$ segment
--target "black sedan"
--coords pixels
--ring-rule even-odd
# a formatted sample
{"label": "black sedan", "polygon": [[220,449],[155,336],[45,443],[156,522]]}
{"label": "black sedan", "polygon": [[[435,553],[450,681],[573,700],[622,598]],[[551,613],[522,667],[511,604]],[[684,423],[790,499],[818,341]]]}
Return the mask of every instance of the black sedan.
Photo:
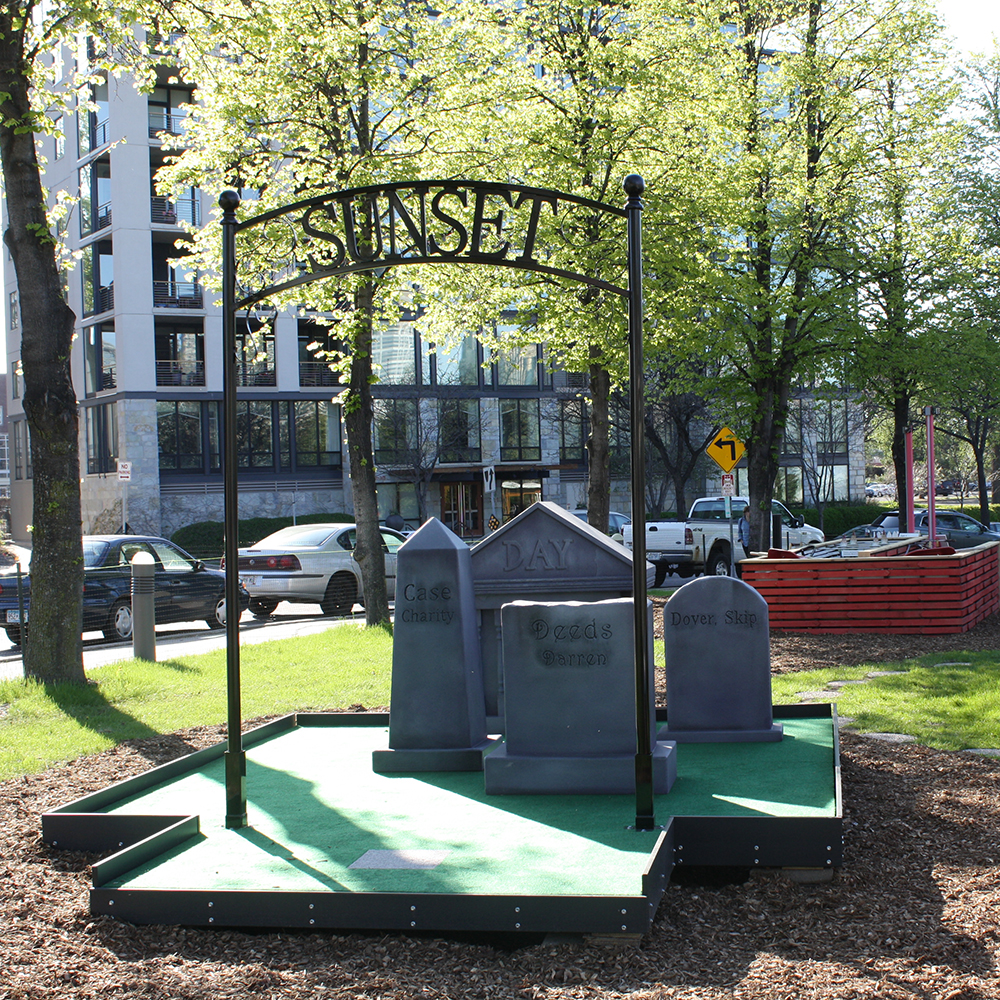
{"label": "black sedan", "polygon": [[[160,537],[128,535],[94,535],[83,537],[84,570],[83,615],[82,632],[101,631],[110,642],[131,639],[133,626],[131,603],[131,561],[139,552],[151,556],[155,566],[154,589],[156,624],[204,620],[211,629],[224,628],[226,620],[224,573],[206,566],[170,541]],[[30,575],[22,575],[22,595],[19,603],[17,574],[5,573],[0,578],[0,620],[10,641],[18,646],[21,640],[20,603],[30,626]],[[241,587],[241,615],[249,603],[249,594]]]}

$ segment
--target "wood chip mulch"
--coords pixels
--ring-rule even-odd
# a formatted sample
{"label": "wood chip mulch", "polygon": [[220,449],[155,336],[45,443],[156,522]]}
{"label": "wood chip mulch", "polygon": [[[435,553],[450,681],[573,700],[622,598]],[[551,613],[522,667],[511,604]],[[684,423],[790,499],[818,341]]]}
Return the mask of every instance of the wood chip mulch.
{"label": "wood chip mulch", "polygon": [[[888,998],[892,1000],[997,1000],[1000,996],[1000,760],[841,734],[846,861],[830,883],[798,885],[776,870],[753,870],[742,880],[719,886],[707,879],[668,887],[651,932],[638,941],[418,938],[398,934],[260,933],[135,926],[87,913],[90,856],[53,850],[41,842],[39,815],[54,806],[221,738],[221,728],[210,727],[131,743],[0,786],[0,1000],[112,998],[309,1000],[325,997],[389,1000],[421,998],[552,998],[748,1000]],[[775,670],[856,662],[887,662],[932,651],[1000,649],[1000,622],[990,620],[965,635],[946,637],[772,636]]]}

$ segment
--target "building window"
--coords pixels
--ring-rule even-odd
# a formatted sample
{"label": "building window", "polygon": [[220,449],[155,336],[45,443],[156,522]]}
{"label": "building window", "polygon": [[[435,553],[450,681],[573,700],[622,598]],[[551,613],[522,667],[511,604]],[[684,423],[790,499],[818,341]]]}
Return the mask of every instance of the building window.
{"label": "building window", "polygon": [[333,334],[333,328],[305,320],[298,323],[299,384],[304,387],[317,386],[335,386],[341,384],[341,373],[330,369],[330,363],[338,358],[343,347]]}
{"label": "building window", "polygon": [[112,220],[111,197],[111,169],[109,161],[101,160],[92,162],[81,168],[79,172],[80,236],[85,237],[100,229],[110,227]]}
{"label": "building window", "polygon": [[542,494],[541,481],[537,478],[514,476],[504,476],[500,482],[501,492],[503,521],[505,522],[516,516],[533,504],[542,500]]}
{"label": "building window", "polygon": [[376,465],[402,465],[409,464],[417,447],[418,435],[417,418],[417,401],[410,399],[377,399],[373,401],[374,411],[374,453]]}
{"label": "building window", "polygon": [[91,109],[81,109],[78,113],[79,150],[81,157],[107,143],[109,139],[108,122],[109,110],[108,85],[106,81],[91,87],[90,99]]}
{"label": "building window", "polygon": [[238,317],[236,322],[237,374],[237,386],[276,386],[275,347],[273,317],[264,319],[254,316]]}
{"label": "building window", "polygon": [[193,91],[189,89],[170,87],[156,87],[148,98],[148,109],[149,137],[154,138],[162,133],[173,135],[183,135],[186,129],[187,110],[185,106],[193,103]]}
{"label": "building window", "polygon": [[176,259],[185,256],[182,248],[169,244],[153,243],[152,249],[153,287],[153,305],[157,308],[184,309],[202,309],[204,304],[203,291],[196,274],[189,276],[187,266]]}
{"label": "building window", "polygon": [[28,426],[26,420],[21,420],[13,422],[14,474],[15,480],[32,479],[30,442],[30,436],[28,432]]}
{"label": "building window", "polygon": [[23,369],[21,359],[16,359],[13,364],[12,369],[12,398],[16,399],[21,397],[22,393]]}
{"label": "building window", "polygon": [[65,142],[64,119],[62,115],[58,115],[53,119],[54,137],[54,160],[60,160],[65,154]]}
{"label": "building window", "polygon": [[239,401],[237,410],[236,431],[239,467],[247,469],[273,469],[275,456],[274,451],[274,415],[271,401]]}
{"label": "building window", "polygon": [[103,240],[93,244],[84,251],[82,273],[84,315],[107,312],[114,308],[114,278],[112,244],[110,240]]}
{"label": "building window", "polygon": [[[476,387],[480,385],[482,369],[480,359],[478,338],[469,336],[453,346],[431,345],[426,357],[434,369],[434,381],[440,386],[463,386]],[[430,369],[425,372],[425,385],[429,375]]]}
{"label": "building window", "polygon": [[537,386],[539,382],[539,349],[537,345],[524,346],[515,345],[499,348],[496,353],[497,386]]}
{"label": "building window", "polygon": [[560,400],[560,461],[564,463],[584,464],[586,460],[586,444],[589,433],[589,411],[585,400],[581,399]]}
{"label": "building window", "polygon": [[298,468],[318,467],[322,466],[339,467],[341,463],[340,405],[325,401],[295,401],[294,406],[294,430],[295,462]]}
{"label": "building window", "polygon": [[157,323],[155,327],[155,365],[157,386],[205,386],[204,336],[201,324]]}
{"label": "building window", "polygon": [[19,309],[18,294],[15,290],[9,293],[9,321],[8,325],[10,330],[16,330],[19,326]]}
{"label": "building window", "polygon": [[631,468],[631,444],[630,409],[628,400],[620,397],[610,399],[609,410],[609,472],[612,478],[625,478],[629,476]]}
{"label": "building window", "polygon": [[157,419],[159,450],[159,468],[167,470],[202,470],[204,466],[204,448],[202,414],[202,404],[197,401],[157,401]]}
{"label": "building window", "polygon": [[380,383],[395,385],[417,385],[417,335],[412,321],[401,321],[374,332],[373,339],[372,361]]}
{"label": "building window", "polygon": [[803,400],[799,399],[789,400],[787,417],[781,440],[781,454],[789,456],[800,456],[803,452]]}
{"label": "building window", "polygon": [[87,446],[87,471],[91,474],[98,474],[116,471],[118,452],[118,438],[115,402],[86,407],[85,411]]}
{"label": "building window", "polygon": [[439,460],[443,463],[477,463],[482,460],[479,399],[443,399],[438,401],[438,424]]}
{"label": "building window", "polygon": [[86,327],[84,331],[84,359],[86,394],[93,395],[116,387],[116,337],[114,323],[108,322]]}
{"label": "building window", "polygon": [[541,459],[540,438],[539,405],[538,399],[502,399],[500,403],[501,462],[536,461]]}

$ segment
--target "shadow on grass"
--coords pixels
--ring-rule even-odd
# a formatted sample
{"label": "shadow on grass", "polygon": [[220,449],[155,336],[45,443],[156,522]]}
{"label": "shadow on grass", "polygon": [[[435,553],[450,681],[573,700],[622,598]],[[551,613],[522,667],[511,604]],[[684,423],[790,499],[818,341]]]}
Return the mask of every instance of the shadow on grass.
{"label": "shadow on grass", "polygon": [[161,735],[157,731],[117,707],[107,699],[97,684],[50,683],[44,685],[45,693],[62,712],[76,721],[83,727],[108,738],[117,744],[130,739],[142,739]]}

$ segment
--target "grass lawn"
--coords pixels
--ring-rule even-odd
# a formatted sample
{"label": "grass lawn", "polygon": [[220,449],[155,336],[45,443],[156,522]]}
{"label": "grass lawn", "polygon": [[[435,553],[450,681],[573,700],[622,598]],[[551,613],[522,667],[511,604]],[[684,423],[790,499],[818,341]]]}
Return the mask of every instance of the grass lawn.
{"label": "grass lawn", "polygon": [[[837,681],[865,681],[861,683],[848,683],[830,692],[829,700],[836,701],[838,714],[852,719],[851,728],[863,732],[890,732],[911,735],[922,745],[947,750],[978,748],[1000,748],[1000,661],[995,651],[971,653],[966,652],[928,655],[905,663],[849,667],[783,674],[772,678],[772,700],[777,704],[799,702],[799,692],[823,690],[827,684]],[[867,676],[884,671],[900,671],[882,676]]]}
{"label": "grass lawn", "polygon": [[[114,746],[124,740],[226,721],[226,653],[219,651],[153,663],[128,659],[89,671],[90,685],[45,685],[23,680],[0,682],[0,781]],[[925,745],[949,750],[1000,747],[1000,653],[935,654],[901,664],[851,667],[785,674],[772,678],[773,702],[781,704],[798,702],[800,692],[822,690],[832,681],[865,680],[828,692],[842,716],[850,716],[859,731],[907,733]],[[311,636],[241,647],[242,716],[246,719],[289,712],[387,706],[390,698],[391,636],[386,630],[343,627]],[[899,669],[901,674],[868,678],[870,672]]]}
{"label": "grass lawn", "polygon": [[[128,659],[88,671],[89,685],[46,685],[24,680],[0,682],[0,780],[44,769],[48,765],[109,748],[127,739],[144,737],[199,725],[217,724],[226,720],[226,651],[222,650],[152,663]],[[354,706],[377,707],[389,704],[392,635],[386,630],[344,627],[314,635],[240,647],[242,714],[245,719],[300,710],[329,710]]]}

